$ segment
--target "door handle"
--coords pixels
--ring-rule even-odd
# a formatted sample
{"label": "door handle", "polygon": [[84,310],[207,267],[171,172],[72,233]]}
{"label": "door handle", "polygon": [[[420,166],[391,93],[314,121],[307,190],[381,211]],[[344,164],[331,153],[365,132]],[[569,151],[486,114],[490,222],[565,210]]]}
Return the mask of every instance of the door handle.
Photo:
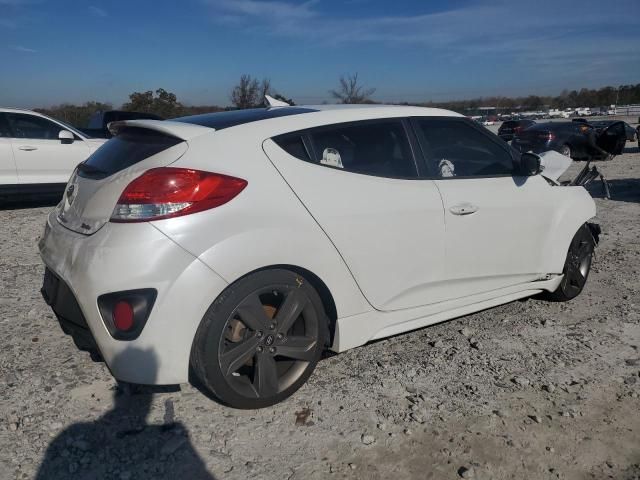
{"label": "door handle", "polygon": [[37,150],[37,147],[31,146],[21,146],[17,149],[24,151],[32,151]]}
{"label": "door handle", "polygon": [[452,214],[461,216],[465,215],[469,215],[477,212],[479,208],[477,206],[467,203],[463,203],[450,207],[450,211]]}

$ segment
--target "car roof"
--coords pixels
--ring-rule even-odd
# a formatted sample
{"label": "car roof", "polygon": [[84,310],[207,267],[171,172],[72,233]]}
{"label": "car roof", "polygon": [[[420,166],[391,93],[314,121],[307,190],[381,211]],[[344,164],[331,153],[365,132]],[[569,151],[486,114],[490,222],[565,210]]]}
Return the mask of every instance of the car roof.
{"label": "car roof", "polygon": [[32,110],[15,108],[11,107],[0,107],[0,112],[22,113],[39,115],[42,116],[42,114],[38,112]]}
{"label": "car roof", "polygon": [[392,105],[364,104],[353,105],[347,104],[333,104],[329,105],[319,105],[259,108],[219,112],[182,117],[171,119],[172,121],[195,124],[219,130],[254,122],[296,115],[303,115],[315,113],[329,113],[339,121],[344,116],[344,121],[353,120],[355,116],[360,116],[365,119],[377,116],[384,117],[413,116],[463,116],[454,112],[433,108],[405,106]]}

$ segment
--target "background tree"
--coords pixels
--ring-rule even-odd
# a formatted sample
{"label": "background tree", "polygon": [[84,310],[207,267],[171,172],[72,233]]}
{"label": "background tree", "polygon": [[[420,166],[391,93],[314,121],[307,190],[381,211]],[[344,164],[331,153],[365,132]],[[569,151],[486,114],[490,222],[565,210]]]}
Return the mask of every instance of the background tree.
{"label": "background tree", "polygon": [[122,110],[150,113],[158,115],[164,118],[171,118],[182,115],[185,107],[178,101],[176,95],[161,88],[155,90],[155,96],[153,91],[139,92],[134,92],[128,96],[130,101],[122,105]]}
{"label": "background tree", "polygon": [[541,97],[534,95],[530,95],[523,100],[521,104],[524,109],[529,110],[538,110],[543,107],[544,103]]}
{"label": "background tree", "polygon": [[80,128],[87,127],[90,118],[95,112],[100,111],[112,110],[113,108],[112,104],[92,101],[80,105],[64,104],[52,106],[46,109],[42,108],[35,110],[46,115],[53,117]]}
{"label": "background tree", "polygon": [[264,97],[268,94],[273,96],[275,92],[272,88],[270,79],[264,78],[260,81],[248,74],[243,74],[240,78],[239,82],[233,89],[230,98],[234,106],[239,109],[254,108],[264,106]]}
{"label": "background tree", "polygon": [[358,72],[352,75],[342,76],[339,78],[340,85],[338,89],[329,91],[333,98],[337,99],[340,103],[349,104],[372,103],[371,96],[375,92],[376,88],[366,88],[358,83]]}

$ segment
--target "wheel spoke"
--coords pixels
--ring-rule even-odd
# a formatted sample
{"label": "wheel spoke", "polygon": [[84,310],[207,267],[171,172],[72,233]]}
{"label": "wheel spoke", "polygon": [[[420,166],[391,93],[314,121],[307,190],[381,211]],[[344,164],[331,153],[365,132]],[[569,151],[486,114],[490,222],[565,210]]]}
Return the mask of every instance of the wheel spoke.
{"label": "wheel spoke", "polygon": [[278,326],[277,328],[279,332],[286,333],[293,325],[300,315],[307,304],[309,298],[299,289],[295,289],[288,294],[283,303],[278,310],[275,319]]}
{"label": "wheel spoke", "polygon": [[254,331],[262,330],[267,326],[269,319],[257,294],[252,294],[244,300],[236,310],[237,315],[238,315],[243,323],[250,329]]}
{"label": "wheel spoke", "polygon": [[260,341],[258,337],[253,337],[235,345],[229,350],[220,355],[220,364],[222,372],[226,376],[230,375],[235,372],[241,367],[253,356]]}
{"label": "wheel spoke", "polygon": [[266,397],[274,395],[278,392],[278,376],[275,358],[268,354],[258,354],[256,357],[256,364],[254,372],[253,388],[260,397]]}
{"label": "wheel spoke", "polygon": [[583,276],[581,271],[579,265],[571,269],[573,270],[571,279],[570,279],[572,283],[576,286],[580,288],[583,287],[586,282],[586,278]]}
{"label": "wheel spoke", "polygon": [[277,347],[278,355],[293,359],[307,361],[311,361],[315,354],[314,347],[316,346],[317,340],[314,338],[302,336],[293,336],[287,338],[285,342]]}
{"label": "wheel spoke", "polygon": [[575,290],[579,291],[582,287],[585,284],[586,280],[580,271],[578,262],[573,260],[578,260],[573,258],[572,261],[568,262],[566,271],[565,276],[566,276],[566,280],[565,284],[568,289]]}

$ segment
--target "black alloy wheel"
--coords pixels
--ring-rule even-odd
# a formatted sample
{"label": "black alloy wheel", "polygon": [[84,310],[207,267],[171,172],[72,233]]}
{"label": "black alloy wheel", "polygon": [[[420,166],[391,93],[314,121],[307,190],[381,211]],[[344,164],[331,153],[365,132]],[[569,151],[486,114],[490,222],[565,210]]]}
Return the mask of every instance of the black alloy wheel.
{"label": "black alloy wheel", "polygon": [[595,244],[594,238],[587,225],[583,225],[578,231],[573,238],[568,251],[563,271],[563,278],[557,290],[553,292],[547,292],[544,296],[546,299],[554,301],[568,301],[578,296],[582,291],[586,283],[590,271]]}
{"label": "black alloy wheel", "polygon": [[245,277],[227,289],[212,306],[205,316],[196,336],[192,353],[192,366],[197,378],[216,397],[224,403],[237,408],[260,408],[275,404],[291,395],[306,381],[314,369],[325,347],[327,336],[327,321],[323,306],[317,292],[301,275],[285,270],[266,270]]}

